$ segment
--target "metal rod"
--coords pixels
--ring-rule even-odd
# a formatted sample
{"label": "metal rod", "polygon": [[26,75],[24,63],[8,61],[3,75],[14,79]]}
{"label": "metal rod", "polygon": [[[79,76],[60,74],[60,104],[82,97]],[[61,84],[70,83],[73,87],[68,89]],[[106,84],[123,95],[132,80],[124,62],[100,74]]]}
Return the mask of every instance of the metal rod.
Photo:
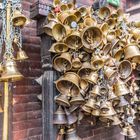
{"label": "metal rod", "polygon": [[[3,134],[2,139],[4,140],[8,140],[8,136],[9,132],[8,129],[9,131],[9,93],[8,84],[9,86],[8,82],[4,82],[4,108],[3,123]],[[11,15],[10,17],[11,9],[11,3],[12,2],[8,1],[6,9],[6,45],[9,45],[9,43],[8,43],[10,39],[10,21]]]}

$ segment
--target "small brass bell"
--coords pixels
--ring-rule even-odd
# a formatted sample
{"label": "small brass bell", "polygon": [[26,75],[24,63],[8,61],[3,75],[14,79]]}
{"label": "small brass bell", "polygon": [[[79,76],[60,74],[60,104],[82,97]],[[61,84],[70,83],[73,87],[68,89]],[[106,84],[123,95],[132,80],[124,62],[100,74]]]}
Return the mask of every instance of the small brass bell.
{"label": "small brass bell", "polygon": [[4,70],[1,76],[0,81],[4,82],[9,81],[13,82],[21,80],[23,78],[23,74],[22,76],[21,73],[18,71],[17,66],[15,61],[11,59],[10,59],[6,60],[6,61],[4,65]]}
{"label": "small brass bell", "polygon": [[100,28],[101,28],[101,30],[105,36],[106,38],[106,36],[109,31],[109,25],[107,23],[103,23]]}
{"label": "small brass bell", "polygon": [[99,85],[95,85],[90,92],[90,95],[94,97],[99,96],[101,96],[100,92],[100,88]]}
{"label": "small brass bell", "polygon": [[116,83],[114,85],[114,93],[118,96],[120,96],[125,95],[130,93],[130,92],[126,85],[122,80],[118,79]]}
{"label": "small brass bell", "polygon": [[47,17],[48,21],[52,21],[50,20],[54,21],[53,20],[55,21],[56,19],[54,14],[52,13],[48,13]]}
{"label": "small brass bell", "polygon": [[67,119],[67,123],[68,125],[72,125],[72,124],[76,123],[77,119],[76,115],[73,113],[69,112],[69,110],[65,108],[65,111]]}
{"label": "small brass bell", "polygon": [[96,26],[97,22],[94,18],[92,18],[88,17],[84,19],[84,26],[87,27],[92,26]]}
{"label": "small brass bell", "polygon": [[99,9],[99,11],[98,15],[102,20],[108,18],[110,16],[111,12],[109,8],[107,7],[103,7]]}
{"label": "small brass bell", "polygon": [[20,61],[28,59],[28,57],[26,53],[25,54],[25,50],[24,52],[20,47],[18,53],[17,51],[17,56],[16,60],[19,60]]}
{"label": "small brass bell", "polygon": [[116,20],[112,18],[110,18],[106,21],[110,28],[111,29],[113,29],[114,28],[116,24]]}
{"label": "small brass bell", "polygon": [[104,56],[105,55],[109,54],[112,46],[111,43],[108,43],[104,46],[103,51]]}
{"label": "small brass bell", "polygon": [[63,12],[69,11],[67,10],[69,9],[67,4],[62,4],[60,7],[60,11]]}
{"label": "small brass bell", "polygon": [[67,52],[69,48],[68,48],[67,44],[58,42],[59,43],[54,43],[51,47],[49,51],[55,53],[62,53]]}
{"label": "small brass bell", "polygon": [[22,27],[26,24],[27,18],[19,11],[21,10],[15,10],[12,18],[13,25],[16,27]]}
{"label": "small brass bell", "polygon": [[80,92],[79,84],[80,82],[80,78],[76,73],[70,72],[68,72],[66,73],[55,82],[56,83],[56,87],[60,93],[70,95],[68,94],[78,95]]}
{"label": "small brass bell", "polygon": [[114,100],[116,97],[117,99],[117,97],[113,91],[114,90],[110,88],[112,87],[109,87],[108,98],[108,100]]}
{"label": "small brass bell", "polygon": [[80,105],[84,103],[85,101],[81,94],[76,94],[78,95],[72,95],[72,97],[70,101],[71,104],[74,105]]}
{"label": "small brass bell", "polygon": [[59,105],[69,107],[70,105],[68,98],[66,94],[59,94],[59,95],[55,97],[55,102]]}
{"label": "small brass bell", "polygon": [[82,17],[85,17],[87,15],[87,11],[86,7],[80,7],[78,11],[80,12]]}
{"label": "small brass bell", "polygon": [[90,114],[92,110],[90,110],[92,109],[88,107],[84,105],[84,106],[81,107],[85,114],[88,115]]}
{"label": "small brass bell", "polygon": [[82,79],[80,81],[80,92],[84,97],[89,87],[89,84],[86,80]]}
{"label": "small brass bell", "polygon": [[116,39],[116,35],[115,31],[110,31],[108,32],[106,37],[109,42],[112,42],[112,40]]}
{"label": "small brass bell", "polygon": [[130,61],[126,60],[125,60],[121,62],[118,67],[118,71],[119,75],[122,79],[126,79],[127,78],[131,75],[132,71],[132,66]]}
{"label": "small brass bell", "polygon": [[53,123],[59,125],[67,124],[66,114],[65,113],[61,106],[59,106],[57,110],[54,114]]}
{"label": "small brass bell", "polygon": [[68,128],[67,133],[66,131],[66,136],[65,140],[82,140],[76,133],[76,129],[74,128]]}
{"label": "small brass bell", "polygon": [[55,7],[61,4],[61,1],[59,0],[53,0],[53,6]]}
{"label": "small brass bell", "polygon": [[59,56],[54,59],[53,64],[54,67],[57,71],[62,72],[68,71],[72,68],[71,57],[70,53],[66,52],[67,53],[63,53]]}
{"label": "small brass bell", "polygon": [[50,36],[54,36],[52,34],[52,30],[54,26],[57,22],[54,20],[50,20],[48,24],[43,27],[44,32],[48,35]]}
{"label": "small brass bell", "polygon": [[59,23],[57,23],[53,26],[52,30],[52,34],[55,40],[60,41],[66,36],[67,32],[65,26]]}

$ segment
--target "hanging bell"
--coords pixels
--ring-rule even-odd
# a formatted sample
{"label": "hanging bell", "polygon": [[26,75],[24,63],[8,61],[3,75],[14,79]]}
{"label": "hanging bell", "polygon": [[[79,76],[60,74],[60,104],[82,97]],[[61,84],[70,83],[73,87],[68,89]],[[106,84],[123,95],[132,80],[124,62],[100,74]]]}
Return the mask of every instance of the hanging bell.
{"label": "hanging bell", "polygon": [[98,75],[97,72],[91,72],[89,75],[84,77],[84,79],[88,81],[88,82],[92,84],[96,84],[98,79]]}
{"label": "hanging bell", "polygon": [[91,64],[89,62],[85,62],[81,65],[83,66],[79,69],[78,74],[81,78],[84,78],[90,74],[93,70],[91,67]]}
{"label": "hanging bell", "polygon": [[72,58],[70,54],[71,53],[65,52],[67,53],[63,53],[59,56],[55,58],[53,62],[53,66],[57,71],[62,72],[69,71],[72,67],[71,58]]}
{"label": "hanging bell", "polygon": [[77,50],[81,48],[82,46],[82,41],[80,35],[80,33],[76,31],[74,32],[67,37],[66,36],[65,42],[68,46],[69,48],[73,50]]}
{"label": "hanging bell", "polygon": [[22,27],[26,24],[27,18],[20,12],[21,11],[16,9],[13,14],[12,21],[14,26],[17,27]]}
{"label": "hanging bell", "polygon": [[132,58],[132,62],[139,63],[140,55],[140,51],[138,46],[134,44],[135,45],[131,44],[127,46],[124,50],[125,55],[125,59],[129,59]]}
{"label": "hanging bell", "polygon": [[98,14],[99,18],[103,19],[102,20],[106,19],[110,16],[111,12],[109,8],[107,7],[101,7],[99,10]]}
{"label": "hanging bell", "polygon": [[87,8],[85,7],[80,7],[78,10],[81,14],[82,17],[85,17],[87,14]]}
{"label": "hanging bell", "polygon": [[63,14],[63,12],[67,12],[69,9],[67,4],[63,4],[60,6],[60,10]]}
{"label": "hanging bell", "polygon": [[81,94],[76,94],[78,95],[72,95],[72,97],[70,101],[71,104],[74,105],[80,105],[84,103],[85,101]]}
{"label": "hanging bell", "polygon": [[116,83],[114,85],[114,93],[118,96],[120,96],[125,95],[130,93],[130,92],[126,85],[122,80],[118,79]]}
{"label": "hanging bell", "polygon": [[1,76],[0,81],[4,82],[9,81],[13,82],[21,80],[23,78],[23,74],[22,76],[21,73],[18,71],[17,66],[15,61],[11,59],[10,59],[6,60],[6,61],[4,65],[4,70]]}
{"label": "hanging bell", "polygon": [[67,44],[58,42],[59,43],[54,43],[51,47],[49,51],[55,53],[62,53],[67,52],[69,48],[68,48]]}
{"label": "hanging bell", "polygon": [[92,66],[94,70],[98,70],[101,69],[104,65],[104,60],[97,55],[94,55],[91,59],[91,66]]}
{"label": "hanging bell", "polygon": [[82,37],[80,38],[82,38],[82,42],[85,48],[92,50],[97,47],[102,43],[102,32],[98,27],[90,26],[91,27],[87,27],[82,33]]}
{"label": "hanging bell", "polygon": [[117,97],[113,91],[114,90],[110,88],[112,87],[109,87],[108,98],[108,100],[114,100],[116,97],[117,99]]}
{"label": "hanging bell", "polygon": [[91,108],[84,105],[84,106],[81,107],[82,111],[84,111],[84,114],[89,115],[90,114],[92,109]]}
{"label": "hanging bell", "polygon": [[111,102],[102,102],[100,109],[101,107],[101,111],[100,116],[105,116],[103,117],[108,116],[112,116],[116,114],[116,112],[113,107]]}
{"label": "hanging bell", "polygon": [[66,114],[65,113],[61,106],[59,106],[57,110],[54,114],[53,123],[59,125],[67,124]]}
{"label": "hanging bell", "polygon": [[100,88],[99,85],[95,85],[90,92],[90,95],[94,97],[101,96],[100,92]]}
{"label": "hanging bell", "polygon": [[20,47],[18,53],[17,51],[17,56],[16,60],[20,61],[28,59],[28,57],[26,53],[25,54],[25,50],[24,52]]}
{"label": "hanging bell", "polygon": [[116,20],[112,18],[110,18],[106,21],[110,29],[113,29],[114,28],[116,24]]}
{"label": "hanging bell", "polygon": [[47,17],[48,21],[53,21],[54,20],[55,22],[56,18],[55,15],[52,13],[48,13]]}
{"label": "hanging bell", "polygon": [[75,7],[74,3],[70,2],[72,3],[68,3],[67,5],[70,11],[74,9]]}
{"label": "hanging bell", "polygon": [[118,67],[118,71],[120,78],[125,79],[129,77],[131,75],[132,71],[132,66],[130,61],[126,60],[123,61],[122,60]]}
{"label": "hanging bell", "polygon": [[110,52],[112,46],[111,43],[107,43],[104,47],[103,49],[103,53],[104,55],[108,55]]}
{"label": "hanging bell", "polygon": [[61,1],[59,0],[53,0],[53,6],[55,7],[61,4]]}
{"label": "hanging bell", "polygon": [[97,22],[94,18],[88,17],[84,19],[84,23],[83,23],[85,27],[94,26],[96,26]]}
{"label": "hanging bell", "polygon": [[106,36],[109,31],[109,25],[107,23],[103,23],[100,28],[102,32],[105,36],[106,38]]}
{"label": "hanging bell", "polygon": [[59,95],[54,98],[56,99],[54,99],[57,104],[62,106],[69,107],[70,107],[70,103],[66,94],[59,94]]}
{"label": "hanging bell", "polygon": [[100,87],[100,93],[101,95],[105,95],[106,96],[109,90],[108,86],[107,85],[103,85],[101,86]]}
{"label": "hanging bell", "polygon": [[100,116],[100,110],[98,109],[93,109],[91,113],[93,116]]}
{"label": "hanging bell", "polygon": [[67,32],[65,26],[60,23],[57,23],[53,26],[52,31],[52,35],[56,41],[60,41],[66,36]]}
{"label": "hanging bell", "polygon": [[109,42],[112,42],[112,40],[116,39],[116,35],[115,31],[110,31],[108,32],[106,37]]}
{"label": "hanging bell", "polygon": [[52,34],[52,30],[54,26],[57,22],[54,20],[50,20],[48,24],[43,27],[44,32],[48,35],[50,36],[54,36]]}
{"label": "hanging bell", "polygon": [[74,128],[68,128],[67,133],[66,131],[66,136],[65,140],[82,140],[76,133],[76,129]]}
{"label": "hanging bell", "polygon": [[67,125],[71,125],[77,122],[77,118],[75,114],[70,112],[69,110],[65,108],[65,111],[67,119]]}
{"label": "hanging bell", "polygon": [[70,72],[68,72],[66,73],[55,82],[56,86],[56,87],[60,93],[70,95],[68,94],[77,95],[80,93],[79,82],[80,84],[80,78],[76,73]]}

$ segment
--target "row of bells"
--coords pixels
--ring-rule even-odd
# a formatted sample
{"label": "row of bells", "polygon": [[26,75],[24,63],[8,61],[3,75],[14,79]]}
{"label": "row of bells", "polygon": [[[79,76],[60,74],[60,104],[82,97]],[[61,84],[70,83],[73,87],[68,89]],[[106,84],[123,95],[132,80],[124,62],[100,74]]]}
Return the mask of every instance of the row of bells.
{"label": "row of bells", "polygon": [[[135,80],[138,77],[135,77],[139,66],[140,52],[139,46],[140,32],[140,26],[139,22],[133,22],[129,23],[127,19],[128,15],[123,13],[121,9],[116,10],[112,12],[108,7],[103,7],[98,10],[95,10],[90,7],[76,7],[75,3],[63,3],[58,0],[54,0],[52,10],[48,15],[48,22],[43,28],[44,32],[53,38],[57,42],[53,43],[49,51],[54,54],[53,60],[52,61],[54,69],[62,74],[55,82],[56,87],[60,94],[56,96],[54,100],[59,107],[54,114],[54,124],[66,127],[78,124],[82,119],[88,115],[98,117],[100,121],[108,126],[115,125],[119,125],[122,130],[122,134],[131,138],[135,138],[136,134],[133,128],[134,123],[133,122],[138,112],[139,96],[138,92],[139,88]],[[79,140],[80,138],[76,135],[76,128],[72,130],[72,135],[66,131],[66,140]],[[135,108],[131,107],[135,104]]]}

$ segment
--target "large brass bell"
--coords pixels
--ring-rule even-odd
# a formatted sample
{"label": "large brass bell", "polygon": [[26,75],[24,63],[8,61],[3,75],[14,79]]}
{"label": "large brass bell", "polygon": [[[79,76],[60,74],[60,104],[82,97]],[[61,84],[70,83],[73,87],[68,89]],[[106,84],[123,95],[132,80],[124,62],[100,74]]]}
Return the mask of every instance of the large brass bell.
{"label": "large brass bell", "polygon": [[80,33],[76,32],[74,32],[68,36],[65,40],[65,41],[69,48],[70,48],[74,50],[80,49],[82,46],[82,41],[80,35]]}
{"label": "large brass bell", "polygon": [[99,11],[98,16],[103,20],[109,17],[111,13],[110,9],[107,7],[103,7],[99,9]]}
{"label": "large brass bell", "polygon": [[77,70],[81,68],[82,66],[82,64],[79,58],[78,57],[74,59],[73,57],[72,62],[72,67]]}
{"label": "large brass bell", "polygon": [[66,94],[59,94],[59,95],[55,97],[55,102],[59,105],[67,107],[71,106],[70,105],[70,103]]}
{"label": "large brass bell", "polygon": [[92,26],[88,27],[83,31],[82,36],[82,42],[85,48],[92,50],[100,45],[102,41],[102,33],[100,29],[97,27]]}
{"label": "large brass bell", "polygon": [[54,36],[52,34],[52,30],[54,26],[57,22],[54,20],[50,20],[49,23],[44,26],[43,29],[46,34],[50,36]]}
{"label": "large brass bell", "polygon": [[49,51],[55,53],[62,53],[67,52],[69,48],[68,48],[67,44],[63,43],[59,43],[61,42],[58,43],[54,43],[51,47]]}
{"label": "large brass bell", "polygon": [[65,26],[59,23],[57,23],[53,26],[52,30],[52,34],[55,40],[60,41],[65,37],[67,33],[66,30]]}
{"label": "large brass bell", "polygon": [[118,96],[120,96],[125,95],[130,93],[130,92],[126,85],[122,80],[118,79],[116,83],[114,85],[114,93]]}
{"label": "large brass bell", "polygon": [[59,125],[67,124],[66,114],[65,113],[61,106],[59,106],[57,110],[54,114],[53,123]]}
{"label": "large brass bell", "polygon": [[80,84],[80,78],[76,73],[70,72],[68,72],[66,73],[55,82],[56,84],[56,86],[59,92],[63,94],[72,95],[76,95],[80,93],[79,82]]}
{"label": "large brass bell", "polygon": [[14,82],[22,79],[23,77],[23,75],[18,71],[17,66],[15,61],[11,59],[7,59],[4,65],[4,70],[1,76],[0,81],[7,82],[5,81],[9,81]]}
{"label": "large brass bell", "polygon": [[89,75],[84,77],[84,79],[88,81],[88,82],[92,84],[96,84],[98,79],[98,75],[97,72],[91,72]]}
{"label": "large brass bell", "polygon": [[140,51],[138,46],[134,44],[131,44],[127,46],[124,50],[125,55],[125,59],[130,59],[131,58],[133,62],[139,63],[140,55]]}
{"label": "large brass bell", "polygon": [[76,94],[78,95],[72,95],[72,97],[70,101],[71,104],[74,105],[80,105],[84,103],[85,101],[81,94]]}
{"label": "large brass bell", "polygon": [[17,56],[16,60],[19,60],[20,61],[28,59],[28,57],[24,50],[23,51],[20,47],[18,53],[17,51]]}
{"label": "large brass bell", "polygon": [[126,79],[127,78],[131,75],[132,71],[132,66],[130,61],[126,60],[125,60],[121,62],[118,67],[118,71],[119,75],[122,79]]}
{"label": "large brass bell", "polygon": [[68,128],[67,133],[66,131],[66,136],[65,140],[81,140],[81,139],[76,133],[76,129],[74,128]]}
{"label": "large brass bell", "polygon": [[72,125],[72,124],[76,123],[77,119],[77,116],[73,113],[72,113],[67,109],[65,107],[65,111],[67,119],[67,123],[68,125]]}
{"label": "large brass bell", "polygon": [[91,66],[92,66],[94,70],[98,70],[101,69],[104,65],[104,60],[97,55],[94,55],[91,59]]}
{"label": "large brass bell", "polygon": [[112,116],[116,114],[116,113],[113,107],[111,102],[103,102],[101,105],[100,110],[101,108],[101,111],[100,116],[105,116],[103,117],[108,116]]}
{"label": "large brass bell", "polygon": [[22,27],[26,24],[27,18],[19,11],[21,10],[16,9],[13,14],[12,21],[14,26],[17,27]]}
{"label": "large brass bell", "polygon": [[70,70],[72,68],[71,57],[70,53],[66,52],[67,53],[63,53],[59,56],[55,58],[54,57],[53,65],[56,70],[60,72],[64,72]]}

